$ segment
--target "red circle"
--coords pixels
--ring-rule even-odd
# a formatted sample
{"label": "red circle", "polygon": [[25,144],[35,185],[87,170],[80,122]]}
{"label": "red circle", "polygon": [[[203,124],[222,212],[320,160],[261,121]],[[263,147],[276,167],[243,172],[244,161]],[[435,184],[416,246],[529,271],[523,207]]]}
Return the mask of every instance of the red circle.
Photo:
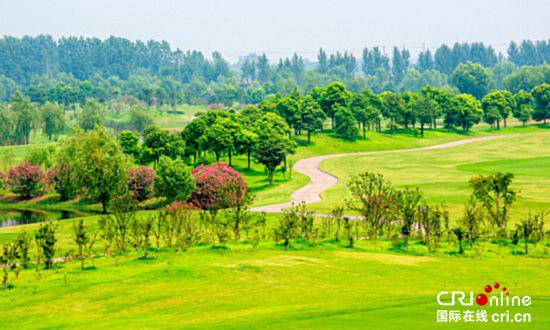
{"label": "red circle", "polygon": [[506,295],[509,295],[509,292],[507,292]]}
{"label": "red circle", "polygon": [[487,304],[488,300],[487,296],[484,294],[479,294],[476,298],[476,303],[480,306],[485,306],[483,305]]}
{"label": "red circle", "polygon": [[487,285],[484,289],[486,293],[490,293],[492,291],[492,287],[489,285]]}
{"label": "red circle", "polygon": [[499,283],[495,283],[494,286],[494,287],[498,289],[499,287]]}
{"label": "red circle", "polygon": [[506,287],[502,287],[504,288],[501,290],[506,291]]}

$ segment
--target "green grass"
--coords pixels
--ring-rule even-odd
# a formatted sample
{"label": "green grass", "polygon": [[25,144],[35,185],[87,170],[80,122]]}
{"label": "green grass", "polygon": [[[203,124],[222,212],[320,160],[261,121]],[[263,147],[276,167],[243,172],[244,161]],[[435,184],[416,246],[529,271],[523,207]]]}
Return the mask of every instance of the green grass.
{"label": "green grass", "polygon": [[[465,310],[487,309],[490,315],[495,312],[530,313],[532,320],[525,328],[545,329],[550,321],[550,289],[546,283],[550,274],[549,259],[533,258],[492,253],[480,257],[434,256],[418,256],[368,252],[363,242],[354,250],[339,248],[328,243],[317,246],[285,250],[265,241],[257,251],[247,244],[230,244],[226,250],[212,249],[208,246],[192,248],[186,252],[152,252],[149,259],[144,260],[135,252],[118,258],[106,257],[96,259],[94,268],[88,260],[86,270],[82,271],[77,261],[61,265],[54,271],[23,271],[14,283],[14,288],[0,292],[0,316],[5,329],[61,328],[165,328],[246,329],[377,328],[437,328],[436,311],[440,309]],[[487,285],[495,282],[505,286],[511,295],[529,295],[534,303],[528,307],[441,307],[435,301],[440,291],[473,291],[475,297]],[[491,322],[487,324],[474,323],[475,328],[495,327]],[[518,328],[517,324],[500,324],[503,328]]]}
{"label": "green grass", "polygon": [[444,149],[389,154],[353,155],[330,159],[321,163],[321,169],[337,176],[339,180],[337,185],[324,192],[323,201],[312,205],[315,210],[327,212],[344,200],[352,197],[345,185],[351,175],[365,171],[381,173],[398,187],[407,186],[419,186],[425,193],[429,204],[447,202],[453,221],[461,216],[462,205],[471,193],[468,182],[471,177],[480,174],[487,174],[500,171],[514,173],[513,187],[519,190],[519,197],[511,212],[511,223],[517,222],[531,210],[547,209],[550,202],[550,196],[547,192],[550,181],[550,157],[540,157],[550,153],[550,133],[543,132],[503,137],[498,139],[482,141]]}

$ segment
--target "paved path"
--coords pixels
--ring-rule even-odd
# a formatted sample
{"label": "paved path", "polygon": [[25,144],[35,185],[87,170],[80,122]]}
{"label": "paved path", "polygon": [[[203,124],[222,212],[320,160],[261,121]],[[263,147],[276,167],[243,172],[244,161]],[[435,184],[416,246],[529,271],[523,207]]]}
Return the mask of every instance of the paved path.
{"label": "paved path", "polygon": [[448,148],[474,142],[510,136],[508,135],[491,136],[467,139],[461,140],[430,146],[411,149],[402,149],[378,151],[332,154],[302,159],[296,162],[292,169],[309,177],[310,181],[307,185],[295,191],[291,195],[291,202],[263,206],[251,208],[251,211],[260,212],[279,213],[284,212],[283,208],[291,207],[292,203],[297,204],[303,202],[307,204],[318,202],[322,200],[320,194],[327,189],[335,185],[338,181],[337,177],[329,173],[323,171],[319,169],[320,163],[327,159],[352,155],[373,155],[391,153],[398,153],[422,151],[427,150]]}

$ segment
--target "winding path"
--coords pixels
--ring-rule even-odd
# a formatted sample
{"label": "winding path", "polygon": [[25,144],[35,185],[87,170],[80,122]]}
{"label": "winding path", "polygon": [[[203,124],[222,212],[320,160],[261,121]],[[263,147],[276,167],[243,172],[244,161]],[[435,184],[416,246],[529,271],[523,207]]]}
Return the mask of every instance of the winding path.
{"label": "winding path", "polygon": [[320,163],[327,159],[352,155],[373,155],[391,153],[398,153],[421,151],[427,150],[448,148],[465,144],[475,142],[498,138],[506,137],[510,135],[507,134],[503,135],[499,135],[459,140],[436,145],[410,149],[401,149],[377,151],[333,154],[318,156],[302,159],[296,162],[292,169],[309,177],[310,181],[306,186],[294,191],[291,195],[291,201],[286,203],[275,204],[251,208],[251,211],[259,212],[278,213],[284,212],[283,208],[289,208],[293,203],[296,204],[303,202],[307,204],[318,202],[322,200],[321,193],[327,189],[335,185],[339,180],[336,176],[319,169]]}

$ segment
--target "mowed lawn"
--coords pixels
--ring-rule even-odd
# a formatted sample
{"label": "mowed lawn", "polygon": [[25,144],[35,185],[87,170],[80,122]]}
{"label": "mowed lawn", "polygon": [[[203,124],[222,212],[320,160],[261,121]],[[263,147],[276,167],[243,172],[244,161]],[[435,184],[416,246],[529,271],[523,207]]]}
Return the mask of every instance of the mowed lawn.
{"label": "mowed lawn", "polygon": [[366,171],[381,173],[398,187],[409,186],[419,186],[426,196],[426,202],[433,205],[446,202],[451,212],[453,222],[462,215],[462,207],[472,193],[467,181],[473,176],[481,174],[485,175],[496,172],[512,172],[515,176],[512,187],[520,192],[511,212],[511,222],[516,223],[530,211],[550,210],[550,133],[521,134],[465,144],[445,149],[365,155],[353,155],[329,159],[321,163],[321,169],[339,177],[338,184],[324,192],[322,202],[310,205],[315,210],[327,212],[351,197],[346,185],[351,175]]}
{"label": "mowed lawn", "polygon": [[[207,247],[198,247],[182,253],[153,253],[151,260],[141,260],[137,254],[121,257],[117,263],[113,257],[102,258],[95,261],[96,268],[81,271],[78,263],[72,262],[55,271],[23,271],[15,284],[15,288],[0,291],[0,321],[3,329],[65,328],[184,328],[223,329],[343,329],[438,328],[443,326],[436,322],[436,311],[441,309],[460,310],[486,310],[491,313],[530,313],[532,322],[526,324],[508,323],[471,323],[466,325],[478,328],[508,328],[547,329],[550,322],[550,288],[547,284],[550,272],[548,259],[492,255],[474,258],[413,256],[369,253],[356,250],[328,249],[297,251],[273,248],[253,251],[249,245],[233,244],[230,250],[217,251]],[[436,301],[437,294],[442,291],[474,291],[474,298],[485,286],[497,282],[506,287],[511,296],[531,296],[532,306],[519,307],[439,306]],[[457,326],[466,326],[462,320]]]}

